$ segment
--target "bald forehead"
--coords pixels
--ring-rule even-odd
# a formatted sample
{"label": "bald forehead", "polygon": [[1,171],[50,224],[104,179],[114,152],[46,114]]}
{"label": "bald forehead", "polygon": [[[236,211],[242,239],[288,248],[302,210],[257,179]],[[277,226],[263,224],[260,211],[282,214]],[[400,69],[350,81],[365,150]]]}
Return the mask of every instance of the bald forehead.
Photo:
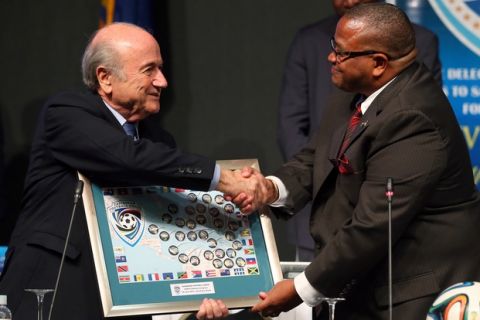
{"label": "bald forehead", "polygon": [[96,44],[101,42],[106,43],[113,45],[142,43],[149,42],[157,42],[152,35],[143,29],[137,26],[131,24],[123,23],[114,23],[103,28],[99,30],[93,39],[91,44]]}

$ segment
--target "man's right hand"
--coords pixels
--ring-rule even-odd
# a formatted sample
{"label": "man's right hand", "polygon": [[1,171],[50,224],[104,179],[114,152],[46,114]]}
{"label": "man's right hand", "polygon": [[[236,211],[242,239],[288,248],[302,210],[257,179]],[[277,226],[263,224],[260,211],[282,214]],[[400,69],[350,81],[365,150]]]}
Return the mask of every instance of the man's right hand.
{"label": "man's right hand", "polygon": [[221,175],[217,188],[224,193],[227,199],[232,201],[240,208],[241,212],[247,214],[257,210],[263,206],[276,200],[278,196],[278,192],[274,184],[271,180],[267,179],[258,171],[250,167],[245,167],[241,170],[232,171],[223,169]]}

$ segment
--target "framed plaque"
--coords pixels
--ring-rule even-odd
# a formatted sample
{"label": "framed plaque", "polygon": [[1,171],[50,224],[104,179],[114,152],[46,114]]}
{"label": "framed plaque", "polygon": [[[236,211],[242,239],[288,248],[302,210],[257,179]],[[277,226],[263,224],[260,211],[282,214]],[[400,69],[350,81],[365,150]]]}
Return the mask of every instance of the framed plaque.
{"label": "framed plaque", "polygon": [[[79,174],[80,179],[84,181],[83,199],[104,314],[109,317],[143,314],[161,314],[196,311],[204,297],[223,299],[229,308],[240,308],[249,307],[256,303],[259,291],[267,291],[283,277],[267,207],[249,216],[242,215],[234,204],[225,200],[222,193],[217,191],[206,192],[173,188],[166,186],[135,186],[121,187],[101,186],[90,183],[83,175]],[[247,166],[258,167],[257,159],[218,161],[222,168],[237,169]]]}

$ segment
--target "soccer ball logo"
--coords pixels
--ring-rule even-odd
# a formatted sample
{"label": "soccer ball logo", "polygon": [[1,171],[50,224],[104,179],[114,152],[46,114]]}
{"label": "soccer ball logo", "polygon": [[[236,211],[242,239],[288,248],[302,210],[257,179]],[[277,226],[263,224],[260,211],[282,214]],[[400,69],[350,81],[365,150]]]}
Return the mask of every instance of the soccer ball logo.
{"label": "soccer ball logo", "polygon": [[126,210],[120,214],[119,217],[119,226],[122,230],[123,231],[129,231],[134,230],[138,223],[138,219],[139,219],[137,215],[135,215],[139,213],[137,211],[133,212],[130,212]]}
{"label": "soccer ball logo", "polygon": [[451,286],[443,291],[434,302],[429,311],[426,320],[476,320],[480,318],[480,282],[463,282]]}
{"label": "soccer ball logo", "polygon": [[139,208],[125,207],[120,207],[113,210],[110,215],[113,229],[120,238],[132,247],[136,245],[142,236],[145,227],[145,223],[141,212]]}

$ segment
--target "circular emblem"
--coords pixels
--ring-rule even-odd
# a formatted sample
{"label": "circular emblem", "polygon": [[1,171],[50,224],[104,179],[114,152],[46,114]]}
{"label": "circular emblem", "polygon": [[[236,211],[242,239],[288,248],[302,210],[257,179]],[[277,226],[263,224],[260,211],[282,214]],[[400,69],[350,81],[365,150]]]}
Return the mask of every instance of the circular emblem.
{"label": "circular emblem", "polygon": [[440,19],[450,31],[454,34],[456,38],[471,50],[480,56],[480,0],[429,0],[430,4]]}

